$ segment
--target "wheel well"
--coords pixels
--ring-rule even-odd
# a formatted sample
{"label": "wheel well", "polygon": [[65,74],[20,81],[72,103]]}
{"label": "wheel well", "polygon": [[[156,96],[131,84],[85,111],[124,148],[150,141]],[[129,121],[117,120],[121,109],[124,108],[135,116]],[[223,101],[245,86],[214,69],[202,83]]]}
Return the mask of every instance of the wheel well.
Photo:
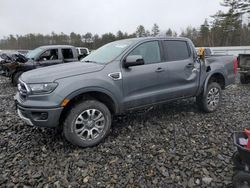
{"label": "wheel well", "polygon": [[104,93],[100,92],[85,92],[87,93],[83,93],[76,96],[72,99],[70,101],[64,108],[61,114],[60,119],[60,124],[62,123],[67,115],[67,114],[72,108],[75,104],[79,102],[84,100],[93,99],[97,100],[101,102],[107,106],[111,113],[112,114],[114,114],[116,112],[116,108],[115,103],[112,98],[108,95]]}
{"label": "wheel well", "polygon": [[216,73],[212,75],[209,79],[208,83],[214,82],[218,83],[221,87],[223,89],[225,89],[225,79],[223,75],[219,73]]}

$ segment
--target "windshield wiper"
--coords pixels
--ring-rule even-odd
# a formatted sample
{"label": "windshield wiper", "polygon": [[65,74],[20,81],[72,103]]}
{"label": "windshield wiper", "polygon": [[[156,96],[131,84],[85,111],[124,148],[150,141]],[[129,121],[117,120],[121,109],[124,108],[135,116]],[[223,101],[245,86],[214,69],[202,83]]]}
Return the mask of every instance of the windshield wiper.
{"label": "windshield wiper", "polygon": [[97,62],[89,60],[85,60],[82,62],[91,63],[97,63]]}

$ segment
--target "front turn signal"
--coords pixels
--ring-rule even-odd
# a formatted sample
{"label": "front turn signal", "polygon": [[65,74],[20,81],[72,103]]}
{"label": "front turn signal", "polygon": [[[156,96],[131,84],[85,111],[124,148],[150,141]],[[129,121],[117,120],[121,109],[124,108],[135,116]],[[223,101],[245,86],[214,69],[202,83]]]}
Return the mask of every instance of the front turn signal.
{"label": "front turn signal", "polygon": [[61,106],[61,107],[65,107],[69,102],[70,100],[66,98],[62,101]]}

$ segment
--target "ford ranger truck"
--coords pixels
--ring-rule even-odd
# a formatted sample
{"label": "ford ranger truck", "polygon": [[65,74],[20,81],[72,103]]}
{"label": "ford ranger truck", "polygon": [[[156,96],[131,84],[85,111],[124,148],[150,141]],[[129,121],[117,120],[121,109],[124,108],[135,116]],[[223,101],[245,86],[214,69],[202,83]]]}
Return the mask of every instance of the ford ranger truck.
{"label": "ford ranger truck", "polygon": [[121,40],[109,43],[103,46],[86,57],[82,61],[42,68],[30,71],[25,73],[19,78],[18,91],[15,97],[18,114],[28,125],[42,127],[61,128],[67,140],[73,144],[82,147],[86,147],[93,146],[101,142],[108,134],[110,130],[113,116],[119,114],[123,114],[129,111],[143,108],[175,100],[187,98],[195,97],[199,107],[206,112],[213,112],[220,106],[223,90],[235,81],[237,66],[237,60],[232,56],[221,56],[209,57],[211,61],[207,61],[204,56],[198,56],[191,40],[184,38],[164,38],[151,37],[147,38],[138,38]]}

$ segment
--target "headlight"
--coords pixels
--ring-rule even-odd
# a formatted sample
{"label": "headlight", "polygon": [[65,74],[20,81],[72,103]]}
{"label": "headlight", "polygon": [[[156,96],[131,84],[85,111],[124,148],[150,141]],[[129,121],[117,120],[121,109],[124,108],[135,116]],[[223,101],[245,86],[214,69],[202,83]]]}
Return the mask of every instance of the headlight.
{"label": "headlight", "polygon": [[28,86],[30,90],[31,94],[46,94],[50,93],[55,90],[58,85],[57,83],[41,83],[37,84],[28,84]]}

